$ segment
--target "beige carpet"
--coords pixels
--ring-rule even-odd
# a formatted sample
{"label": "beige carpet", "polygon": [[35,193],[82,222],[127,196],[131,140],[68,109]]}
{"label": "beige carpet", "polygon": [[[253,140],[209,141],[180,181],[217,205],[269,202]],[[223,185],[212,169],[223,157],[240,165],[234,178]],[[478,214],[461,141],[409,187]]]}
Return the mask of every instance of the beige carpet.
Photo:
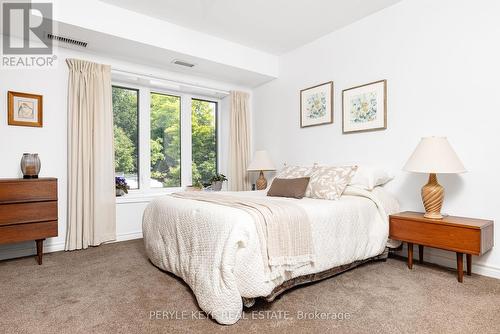
{"label": "beige carpet", "polygon": [[[457,283],[454,272],[436,267],[416,265],[414,271],[409,271],[401,260],[390,259],[386,262],[371,263],[330,279],[289,291],[273,303],[260,302],[244,314],[246,318],[231,326],[222,326],[209,319],[195,319],[202,317],[190,289],[180,280],[153,267],[146,258],[141,239],[69,253],[60,252],[44,255],[44,266],[37,266],[33,257],[0,262],[0,333],[208,333],[213,332],[264,333],[273,332],[285,334],[311,332],[364,333],[500,333],[500,280],[475,275],[465,278],[463,284]],[[299,319],[300,314],[329,317],[329,319]],[[150,312],[159,311],[159,319],[150,319]]]}

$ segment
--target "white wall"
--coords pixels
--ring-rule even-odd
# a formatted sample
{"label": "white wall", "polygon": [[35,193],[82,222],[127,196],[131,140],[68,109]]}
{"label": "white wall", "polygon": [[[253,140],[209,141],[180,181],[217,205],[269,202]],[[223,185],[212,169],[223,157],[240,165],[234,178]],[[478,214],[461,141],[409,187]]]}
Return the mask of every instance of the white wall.
{"label": "white wall", "polygon": [[[254,90],[255,149],[268,149],[276,164],[288,163],[309,164],[316,162],[329,163],[353,161],[381,163],[397,171],[397,177],[388,187],[399,199],[403,209],[423,210],[420,198],[420,188],[426,181],[426,176],[401,172],[402,167],[422,136],[437,135],[447,136],[469,172],[462,175],[440,176],[440,181],[447,191],[443,211],[455,215],[494,219],[500,224],[500,208],[498,200],[500,161],[500,111],[498,106],[500,67],[500,45],[497,40],[500,35],[500,1],[406,0],[280,57],[280,78]],[[341,90],[380,79],[388,79],[388,130],[377,132],[343,135],[341,123]],[[299,125],[299,90],[332,79],[335,85],[334,106],[335,124],[301,129]],[[500,246],[478,259],[474,258],[474,271],[500,277]],[[454,253],[426,250],[427,259],[455,267]],[[500,228],[496,228],[495,237],[500,242]]]}
{"label": "white wall", "polygon": [[[75,58],[84,59],[114,66],[118,68],[140,73],[153,73],[160,76],[220,89],[229,90],[233,89],[246,90],[245,87],[238,87],[229,83],[216,82],[200,78],[191,77],[177,73],[170,73],[157,69],[140,66],[100,56],[67,49],[57,49],[56,53],[58,57],[58,65],[56,69],[0,70],[0,177],[22,177],[19,166],[21,157],[24,152],[38,152],[42,163],[40,176],[50,176],[59,178],[59,237],[47,239],[44,246],[46,252],[63,250],[66,231],[67,197],[67,113],[66,107],[68,70],[65,62],[65,58]],[[9,90],[43,95],[44,103],[43,128],[36,128],[12,126],[7,126],[7,94]],[[117,234],[118,240],[124,240],[141,237],[142,233],[141,225],[142,213],[150,198],[136,197],[132,196],[121,200],[117,205]],[[10,258],[32,254],[35,250],[34,242],[0,245],[0,259]],[[220,109],[221,118],[220,123],[221,141],[227,141],[228,131],[228,120],[224,101]],[[224,171],[227,163],[226,150],[224,145],[221,154],[221,170]]]}

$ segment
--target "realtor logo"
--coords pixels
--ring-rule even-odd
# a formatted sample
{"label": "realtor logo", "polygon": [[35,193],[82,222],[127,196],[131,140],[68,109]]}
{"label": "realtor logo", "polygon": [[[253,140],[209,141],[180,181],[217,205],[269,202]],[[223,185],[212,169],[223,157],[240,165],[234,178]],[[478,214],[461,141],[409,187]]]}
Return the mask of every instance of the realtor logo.
{"label": "realtor logo", "polygon": [[[3,3],[3,32],[4,36],[3,41],[3,55],[12,54],[52,54],[52,41],[45,38],[47,33],[52,33],[52,3]],[[21,46],[13,40],[16,37],[22,41]]]}
{"label": "realtor logo", "polygon": [[47,34],[52,34],[52,3],[10,2],[4,2],[2,5],[2,32],[3,36],[2,49],[2,67],[6,68],[53,67],[56,58],[53,54],[53,45],[52,40],[47,38]]}

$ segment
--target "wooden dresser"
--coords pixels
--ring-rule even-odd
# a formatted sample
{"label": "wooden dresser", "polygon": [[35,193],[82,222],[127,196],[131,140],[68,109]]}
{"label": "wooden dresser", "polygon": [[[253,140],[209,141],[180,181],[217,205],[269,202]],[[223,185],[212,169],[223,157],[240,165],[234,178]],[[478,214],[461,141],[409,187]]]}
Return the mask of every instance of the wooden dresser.
{"label": "wooden dresser", "polygon": [[36,240],[37,252],[37,258],[38,264],[42,265],[43,245],[44,238],[55,237],[58,235],[58,213],[57,178],[40,178],[38,179],[0,179],[0,244],[13,243],[32,240]]}

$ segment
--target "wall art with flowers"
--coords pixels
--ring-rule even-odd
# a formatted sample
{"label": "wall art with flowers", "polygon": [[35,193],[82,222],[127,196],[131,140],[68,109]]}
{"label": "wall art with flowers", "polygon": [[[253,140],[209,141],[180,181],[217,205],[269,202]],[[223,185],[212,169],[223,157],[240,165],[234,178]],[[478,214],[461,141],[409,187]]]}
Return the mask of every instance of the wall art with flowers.
{"label": "wall art with flowers", "polygon": [[317,125],[333,123],[333,82],[332,81],[301,90],[300,93],[300,125],[302,128]]}
{"label": "wall art with flowers", "polygon": [[381,80],[343,90],[342,95],[343,129],[343,133],[349,133],[370,131],[387,129],[387,84],[386,80]]}

